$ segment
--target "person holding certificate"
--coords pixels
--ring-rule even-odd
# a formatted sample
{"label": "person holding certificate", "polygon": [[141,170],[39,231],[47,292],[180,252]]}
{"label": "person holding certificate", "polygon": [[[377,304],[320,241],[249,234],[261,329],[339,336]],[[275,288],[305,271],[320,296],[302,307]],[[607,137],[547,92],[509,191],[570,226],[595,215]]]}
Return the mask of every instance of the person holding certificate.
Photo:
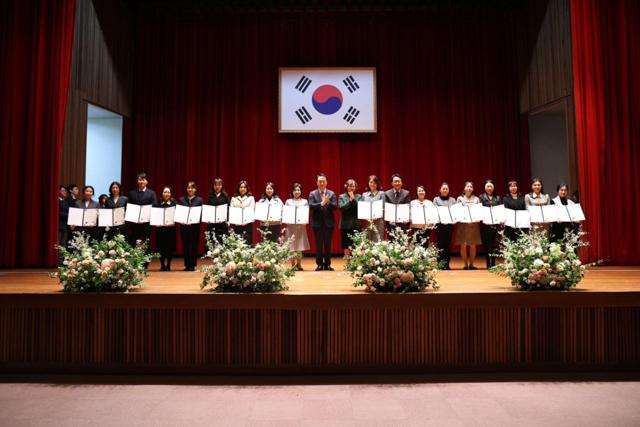
{"label": "person holding certificate", "polygon": [[[99,209],[99,204],[93,198],[94,193],[94,189],[91,185],[87,185],[83,187],[82,192],[83,196],[82,200],[77,200],[75,206],[76,208],[81,209]],[[95,239],[99,237],[99,231],[97,225],[91,226],[85,226],[78,228],[73,227],[74,231],[82,231],[91,237]]]}
{"label": "person holding certificate", "polygon": [[[290,251],[298,253],[298,256],[291,260],[292,266],[298,271],[302,271],[303,269],[301,265],[302,252],[310,249],[310,246],[307,233],[306,224],[287,224],[285,231],[285,238],[288,240],[293,238],[290,243]],[[302,198],[303,190],[301,184],[297,183],[293,183],[291,191],[291,198],[287,199],[285,205],[298,207],[303,206],[308,206],[308,203],[306,199]]]}
{"label": "person holding certificate", "polygon": [[[67,190],[65,186],[61,185],[60,184],[58,192],[59,213],[58,236],[58,247],[66,247],[68,238],[67,229],[67,224],[69,212],[69,206],[67,203]],[[61,265],[64,259],[59,252],[58,261]]]}
{"label": "person holding certificate", "polygon": [[[277,212],[278,208],[281,212],[283,204],[280,198],[277,196],[273,182],[266,182],[262,197],[256,204],[269,204],[269,211],[273,210]],[[260,228],[263,232],[269,232],[265,239],[273,242],[277,242],[280,236],[281,228],[281,220],[273,221],[265,220],[267,221],[261,221]]]}
{"label": "person holding certificate", "polygon": [[[495,257],[491,255],[497,251],[499,244],[499,233],[501,226],[496,224],[488,224],[480,223],[482,244],[486,252],[486,264],[487,270],[495,265]],[[485,183],[485,192],[480,196],[480,200],[483,206],[492,207],[503,204],[499,195],[495,194],[495,186],[492,180],[487,180]]]}
{"label": "person holding certificate", "polygon": [[[474,265],[476,254],[476,245],[481,244],[480,227],[480,222],[472,222],[470,223],[458,223],[456,238],[456,244],[460,245],[461,254],[464,265],[464,270],[478,270]],[[474,193],[474,186],[472,181],[466,181],[463,194],[457,198],[457,202],[465,206],[480,204],[480,199]]]}
{"label": "person holding certificate", "polygon": [[[108,196],[105,194],[101,194],[98,198],[99,209],[107,209],[107,202]],[[106,227],[100,226],[98,226],[97,230],[97,234],[96,238],[99,240],[103,239],[106,233]]]}
{"label": "person holding certificate", "polygon": [[[122,195],[122,191],[121,184],[115,181],[110,184],[109,189],[109,197],[106,204],[108,208],[113,209],[122,208],[126,208],[128,198]],[[125,224],[115,227],[111,227],[107,234],[110,239],[117,234],[125,234]]]}
{"label": "person holding certificate", "polygon": [[[241,180],[237,185],[235,194],[230,201],[230,206],[233,207],[240,208],[255,207],[255,200],[250,191],[247,181]],[[235,233],[243,237],[246,242],[251,246],[253,243],[253,223],[242,225],[233,225],[232,228]]]}
{"label": "person holding certificate", "polygon": [[[402,179],[398,173],[392,175],[392,189],[385,191],[385,209],[387,204],[395,205],[410,204],[410,194],[408,190],[402,189]],[[409,221],[405,222],[390,222],[389,224],[391,228],[399,227],[405,231],[407,231],[409,226]]]}
{"label": "person holding certificate", "polygon": [[327,188],[327,179],[324,173],[317,174],[317,189],[311,192],[309,196],[309,204],[312,214],[312,226],[316,242],[316,271],[326,270],[331,271],[335,270],[331,266],[331,241],[335,222],[333,212],[337,207],[337,199],[335,193]]}
{"label": "person holding certificate", "polygon": [[[157,203],[156,193],[152,190],[147,188],[148,183],[146,173],[139,173],[136,178],[137,189],[130,191],[127,202],[130,203],[141,206],[152,205]],[[140,223],[133,223],[129,222],[129,243],[133,246],[135,246],[137,241],[145,242],[149,239],[151,230],[150,222]]]}
{"label": "person holding certificate", "polygon": [[[67,212],[67,218],[68,216],[68,209],[72,207],[76,208],[76,203],[78,199],[79,189],[78,185],[74,184],[69,184],[66,188],[66,192],[67,196],[66,200]],[[73,237],[73,226],[66,225],[67,233],[67,237],[66,246],[68,249],[68,243]]]}
{"label": "person holding certificate", "polygon": [[[443,265],[443,270],[450,270],[450,261],[451,255],[450,250],[453,232],[455,225],[453,222],[449,223],[445,223],[441,220],[436,229],[436,236],[437,242],[436,246],[439,250],[438,261]],[[436,207],[445,207],[449,208],[457,203],[456,199],[449,196],[450,190],[449,186],[447,182],[442,182],[439,191],[440,195],[434,198],[433,203]]]}
{"label": "person holding certificate", "polygon": [[[368,178],[368,191],[362,195],[362,201],[369,202],[374,202],[380,200],[384,203],[385,195],[379,178],[375,175],[370,175]],[[384,238],[385,228],[384,217],[372,221],[378,232],[377,236],[374,232],[368,231],[367,232],[369,240],[376,241]]]}
{"label": "person holding certificate", "polygon": [[[531,183],[531,193],[525,195],[525,206],[545,206],[550,204],[550,197],[544,193],[543,185],[542,181],[538,178],[534,178]],[[533,223],[532,221],[533,228],[541,230],[548,230],[550,227],[548,223]]]}
{"label": "person holding certificate", "polygon": [[[198,222],[193,224],[180,224],[180,229],[184,260],[184,271],[194,271],[197,264],[197,254],[200,237],[200,222],[198,219]],[[197,187],[194,181],[188,182],[186,190],[187,192],[186,196],[180,198],[178,203],[183,206],[192,207],[203,206],[203,199],[197,195]]]}
{"label": "person holding certificate", "polygon": [[[175,224],[167,226],[155,226],[156,240],[156,244],[160,257],[161,271],[171,271],[171,262],[176,249],[176,229]],[[167,186],[163,188],[161,196],[161,201],[154,204],[153,207],[165,209],[175,207],[176,203],[172,197],[172,192],[170,187]]]}
{"label": "person holding certificate", "polygon": [[[562,239],[567,231],[577,232],[579,228],[579,223],[558,221],[558,222],[552,224],[550,232],[550,241],[556,242]],[[574,201],[568,198],[568,187],[566,183],[562,183],[557,186],[557,196],[553,199],[551,203],[558,206],[562,206],[575,205]]]}
{"label": "person holding certificate", "polygon": [[[503,198],[503,202],[506,209],[517,211],[525,211],[527,210],[524,198],[518,191],[518,182],[514,180],[508,182],[508,194]],[[529,229],[527,228],[515,228],[505,225],[505,237],[506,237],[514,242],[522,233],[528,233]]]}
{"label": "person holding certificate", "polygon": [[[224,189],[224,184],[222,178],[217,178],[213,180],[213,185],[209,193],[207,204],[213,206],[224,206],[229,204],[230,200],[229,196]],[[227,222],[223,222],[219,223],[211,223],[207,225],[207,229],[218,243],[222,243],[223,237],[228,234],[228,226]]]}
{"label": "person holding certificate", "polygon": [[[427,249],[429,245],[430,235],[433,228],[433,224],[416,224],[412,222],[410,227],[417,242]],[[410,203],[410,207],[419,207],[423,208],[435,205],[430,200],[426,199],[426,188],[422,185],[418,185],[416,189],[417,199],[412,200]]]}
{"label": "person holding certificate", "polygon": [[339,196],[338,202],[338,206],[341,212],[341,217],[339,226],[341,234],[341,244],[345,259],[348,259],[351,255],[352,237],[354,233],[360,231],[360,223],[357,210],[358,202],[362,200],[362,196],[357,193],[357,182],[353,179],[348,179],[344,185],[345,192]]}

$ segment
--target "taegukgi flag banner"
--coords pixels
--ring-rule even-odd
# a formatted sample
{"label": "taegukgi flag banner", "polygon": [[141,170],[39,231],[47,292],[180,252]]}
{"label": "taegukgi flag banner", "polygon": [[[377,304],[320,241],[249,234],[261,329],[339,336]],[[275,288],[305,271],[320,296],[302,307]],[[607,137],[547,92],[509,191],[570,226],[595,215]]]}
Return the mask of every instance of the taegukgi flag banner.
{"label": "taegukgi flag banner", "polygon": [[376,109],[376,68],[281,68],[279,84],[279,132],[377,132]]}

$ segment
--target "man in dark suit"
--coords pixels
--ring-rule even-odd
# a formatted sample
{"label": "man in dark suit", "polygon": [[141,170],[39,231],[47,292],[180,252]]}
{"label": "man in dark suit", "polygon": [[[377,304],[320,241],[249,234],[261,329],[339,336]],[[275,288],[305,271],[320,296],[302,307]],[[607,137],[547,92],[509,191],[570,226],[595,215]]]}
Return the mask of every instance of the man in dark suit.
{"label": "man in dark suit", "polygon": [[332,191],[327,189],[327,179],[325,174],[321,173],[317,175],[317,184],[318,188],[310,193],[308,202],[312,213],[312,227],[316,242],[316,271],[324,270],[333,271],[331,264],[331,243],[333,231],[335,223],[333,211],[337,208],[337,201],[336,194]]}
{"label": "man in dark suit", "polygon": [[[410,203],[410,194],[408,190],[402,189],[402,180],[399,174],[397,173],[391,176],[392,182],[392,188],[385,192],[385,204],[393,204],[397,205]],[[389,223],[389,225],[391,230],[397,226],[407,232],[410,223]]]}
{"label": "man in dark suit", "polygon": [[[137,176],[137,190],[131,190],[127,202],[137,205],[152,205],[158,202],[155,192],[147,188],[148,181],[146,173],[139,173]],[[136,224],[138,223],[129,223],[129,236],[128,240],[131,245],[135,247],[137,239],[145,243],[150,237],[151,230],[150,223]]]}

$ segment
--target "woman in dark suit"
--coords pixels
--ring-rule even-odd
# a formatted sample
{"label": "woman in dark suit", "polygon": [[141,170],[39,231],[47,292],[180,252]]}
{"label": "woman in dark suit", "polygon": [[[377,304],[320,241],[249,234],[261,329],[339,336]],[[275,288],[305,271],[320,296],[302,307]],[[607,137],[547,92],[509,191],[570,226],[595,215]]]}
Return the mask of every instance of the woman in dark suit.
{"label": "woman in dark suit", "polygon": [[[184,259],[185,271],[194,271],[197,264],[197,253],[200,235],[200,223],[195,224],[181,224],[180,227],[182,242]],[[187,195],[180,198],[179,203],[184,206],[192,207],[203,206],[203,199],[197,195],[197,187],[195,181],[189,181],[186,187]]]}
{"label": "woman in dark suit", "polygon": [[355,233],[360,231],[360,221],[357,214],[358,202],[362,200],[362,196],[356,192],[358,187],[355,179],[348,179],[344,185],[345,192],[339,196],[338,202],[338,206],[341,212],[341,217],[339,226],[341,235],[341,244],[345,259],[349,259],[351,255],[352,238]]}
{"label": "woman in dark suit", "polygon": [[[230,201],[229,195],[225,192],[223,180],[219,178],[213,180],[213,185],[209,193],[207,204],[213,206],[219,206],[228,205]],[[207,229],[218,243],[222,243],[223,237],[228,234],[228,226],[226,221],[221,223],[212,223],[207,225]]]}
{"label": "woman in dark suit", "polygon": [[[495,265],[495,257],[491,255],[497,252],[499,244],[499,232],[502,226],[498,225],[492,225],[481,223],[481,238],[486,254],[486,264],[487,270]],[[480,200],[483,206],[491,207],[503,204],[499,195],[495,194],[495,187],[492,180],[487,180],[485,183],[485,192],[480,196]]]}
{"label": "woman in dark suit", "polygon": [[[156,245],[160,255],[161,271],[171,271],[171,261],[176,249],[176,228],[174,224],[170,226],[156,226]],[[166,209],[171,207],[175,207],[176,203],[172,198],[171,187],[164,187],[161,196],[161,201],[154,204],[153,206]]]}
{"label": "woman in dark suit", "polygon": [[[556,222],[551,225],[550,236],[550,241],[556,242],[564,238],[566,232],[570,231],[575,233],[579,231],[579,223],[569,222]],[[557,187],[557,196],[550,202],[555,205],[562,206],[573,205],[575,202],[568,197],[568,186],[564,183],[560,183]]]}
{"label": "woman in dark suit", "polygon": [[[526,211],[527,209],[525,202],[524,196],[521,195],[518,190],[518,182],[513,180],[508,182],[508,194],[503,199],[503,201],[505,208],[517,211]],[[513,228],[505,225],[505,236],[510,240],[515,241],[523,233],[528,233],[529,229],[527,228],[523,229]]]}
{"label": "woman in dark suit", "polygon": [[[109,197],[106,202],[107,208],[114,209],[124,207],[126,208],[128,198],[122,194],[122,190],[120,182],[115,181],[110,184],[109,189]],[[119,226],[113,227],[109,230],[107,234],[108,238],[112,238],[117,234],[126,234],[126,224],[124,224]]]}
{"label": "woman in dark suit", "polygon": [[[81,209],[99,209],[99,203],[93,199],[94,192],[94,188],[90,185],[83,186],[82,195],[82,199],[75,202],[75,207]],[[74,231],[83,231],[92,238],[96,239],[99,235],[99,231],[96,223],[96,226],[90,227],[80,227],[75,229]]]}

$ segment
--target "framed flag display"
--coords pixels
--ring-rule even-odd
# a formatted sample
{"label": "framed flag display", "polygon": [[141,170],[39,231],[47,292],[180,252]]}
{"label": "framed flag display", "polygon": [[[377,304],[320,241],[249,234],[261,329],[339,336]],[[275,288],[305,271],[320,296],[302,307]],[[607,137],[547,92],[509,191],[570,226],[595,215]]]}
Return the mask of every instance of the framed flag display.
{"label": "framed flag display", "polygon": [[279,68],[279,132],[334,132],[339,133],[346,132],[377,133],[376,78],[376,69],[372,67],[360,68]]}

